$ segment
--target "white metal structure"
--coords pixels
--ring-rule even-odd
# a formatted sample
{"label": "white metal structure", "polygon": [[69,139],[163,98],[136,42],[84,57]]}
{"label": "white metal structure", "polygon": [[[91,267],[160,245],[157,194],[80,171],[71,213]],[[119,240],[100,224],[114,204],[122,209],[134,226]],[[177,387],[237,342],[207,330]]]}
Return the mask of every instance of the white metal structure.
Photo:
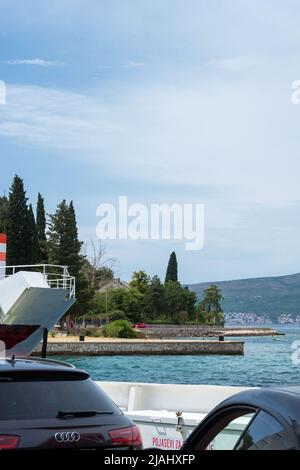
{"label": "white metal structure", "polygon": [[0,281],[0,323],[7,325],[35,325],[39,328],[26,339],[19,342],[13,347],[9,349],[9,354],[17,354],[21,355],[30,353],[42,338],[44,329],[50,330],[70,308],[75,301],[75,278],[69,275],[68,267],[43,264],[41,265],[7,266],[5,272],[5,278]]}
{"label": "white metal structure", "polygon": [[63,289],[68,291],[70,299],[75,299],[76,287],[76,281],[75,277],[70,275],[67,266],[56,265],[46,264],[41,264],[37,265],[26,265],[10,266],[6,266],[5,271],[5,277],[9,277],[21,271],[23,272],[38,273],[42,274],[47,287],[59,289]]}

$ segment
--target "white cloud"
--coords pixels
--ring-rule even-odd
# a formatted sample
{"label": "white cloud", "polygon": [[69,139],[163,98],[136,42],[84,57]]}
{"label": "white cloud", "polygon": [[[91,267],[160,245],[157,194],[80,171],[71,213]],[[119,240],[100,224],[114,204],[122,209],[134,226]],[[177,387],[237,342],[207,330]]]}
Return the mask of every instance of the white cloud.
{"label": "white cloud", "polygon": [[146,64],[142,62],[140,62],[128,61],[128,62],[120,67],[125,68],[138,68],[145,67]]}
{"label": "white cloud", "polygon": [[211,60],[207,63],[215,68],[220,69],[221,69],[233,72],[237,72],[241,71],[246,70],[253,67],[255,65],[255,61],[252,59],[248,57],[234,57],[230,58],[221,58],[217,59],[217,58]]}
{"label": "white cloud", "polygon": [[7,85],[7,105],[0,108],[0,135],[18,142],[41,147],[55,152],[62,158],[75,158],[93,166],[109,175],[120,174],[129,181],[149,184],[153,181],[161,185],[171,182],[176,187],[192,186],[222,187],[226,186],[240,192],[240,198],[257,201],[299,200],[298,177],[300,166],[298,155],[299,140],[298,123],[299,108],[290,104],[290,83],[286,83],[286,90],[278,88],[278,82],[270,83],[268,76],[257,81],[247,77],[233,82],[218,80],[213,83],[200,79],[183,85],[129,87],[110,89],[110,93],[105,93],[103,86],[88,93],[76,93],[35,86]]}
{"label": "white cloud", "polygon": [[63,64],[57,61],[52,61],[36,58],[34,59],[17,59],[4,61],[4,63],[11,65],[31,65],[45,67],[58,67],[63,65]]}

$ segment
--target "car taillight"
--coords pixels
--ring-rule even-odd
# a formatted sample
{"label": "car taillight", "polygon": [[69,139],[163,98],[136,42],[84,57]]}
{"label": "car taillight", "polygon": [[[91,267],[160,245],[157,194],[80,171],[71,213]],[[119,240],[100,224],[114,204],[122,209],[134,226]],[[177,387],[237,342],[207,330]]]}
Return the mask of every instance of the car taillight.
{"label": "car taillight", "polygon": [[111,439],[114,446],[132,446],[141,447],[142,445],[142,440],[139,428],[136,426],[133,426],[124,428],[116,429],[115,429],[109,432],[109,435]]}
{"label": "car taillight", "polygon": [[14,449],[16,448],[18,444],[20,439],[19,436],[5,435],[0,435],[0,450]]}

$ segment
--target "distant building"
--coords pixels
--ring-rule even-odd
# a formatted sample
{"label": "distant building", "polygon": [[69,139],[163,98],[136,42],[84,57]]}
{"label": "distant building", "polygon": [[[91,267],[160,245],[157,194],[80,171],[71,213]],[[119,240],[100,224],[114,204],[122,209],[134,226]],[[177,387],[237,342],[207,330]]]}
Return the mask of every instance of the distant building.
{"label": "distant building", "polygon": [[98,290],[98,292],[106,292],[107,290],[120,289],[120,288],[124,289],[128,289],[129,287],[128,283],[126,281],[122,281],[120,278],[116,278],[108,281],[104,283],[103,284]]}

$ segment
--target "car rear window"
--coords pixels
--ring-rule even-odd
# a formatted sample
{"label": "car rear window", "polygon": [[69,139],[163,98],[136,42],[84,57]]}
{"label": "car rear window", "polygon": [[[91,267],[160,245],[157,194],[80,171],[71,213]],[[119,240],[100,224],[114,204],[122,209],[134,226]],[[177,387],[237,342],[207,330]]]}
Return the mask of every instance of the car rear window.
{"label": "car rear window", "polygon": [[112,412],[115,414],[121,414],[120,410],[110,399],[91,379],[79,380],[36,380],[38,379],[31,380],[27,379],[23,381],[5,380],[0,380],[0,420],[25,419],[55,418],[59,410],[68,411],[97,411]]}

